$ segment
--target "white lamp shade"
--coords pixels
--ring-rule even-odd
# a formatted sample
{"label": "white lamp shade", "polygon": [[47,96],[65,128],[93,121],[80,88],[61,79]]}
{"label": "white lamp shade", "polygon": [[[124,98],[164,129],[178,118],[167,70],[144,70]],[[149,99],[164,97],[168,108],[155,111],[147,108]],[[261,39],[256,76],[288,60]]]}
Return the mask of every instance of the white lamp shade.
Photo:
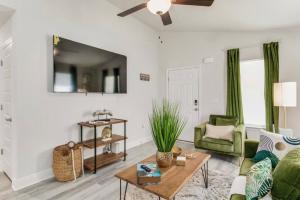
{"label": "white lamp shade", "polygon": [[154,14],[161,15],[165,13],[170,9],[171,5],[171,0],[151,0],[147,2],[147,7],[151,13],[152,12]]}
{"label": "white lamp shade", "polygon": [[282,83],[274,83],[274,88],[273,86],[274,92],[274,106],[289,107],[296,107],[297,105],[297,83],[295,82],[284,82]]}

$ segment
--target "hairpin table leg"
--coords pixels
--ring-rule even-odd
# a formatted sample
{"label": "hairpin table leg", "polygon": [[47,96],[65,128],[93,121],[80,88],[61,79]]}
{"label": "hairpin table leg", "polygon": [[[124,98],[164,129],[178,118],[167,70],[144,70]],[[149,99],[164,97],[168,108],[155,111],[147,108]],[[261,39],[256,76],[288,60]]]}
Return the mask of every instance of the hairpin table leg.
{"label": "hairpin table leg", "polygon": [[205,187],[208,188],[208,162],[206,162],[201,168],[202,174],[204,181]]}
{"label": "hairpin table leg", "polygon": [[128,182],[126,182],[125,190],[124,199],[125,200],[126,200],[126,195],[128,186]]}
{"label": "hairpin table leg", "polygon": [[120,191],[119,189],[120,194],[120,198],[119,199],[121,200],[122,198],[122,180],[120,178]]}

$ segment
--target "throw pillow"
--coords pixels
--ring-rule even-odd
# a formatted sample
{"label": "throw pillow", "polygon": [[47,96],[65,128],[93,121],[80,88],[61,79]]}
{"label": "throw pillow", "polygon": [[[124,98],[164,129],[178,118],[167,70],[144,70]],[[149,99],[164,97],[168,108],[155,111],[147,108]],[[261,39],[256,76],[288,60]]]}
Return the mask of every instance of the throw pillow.
{"label": "throw pillow", "polygon": [[258,152],[257,152],[254,158],[252,158],[252,161],[256,163],[265,159],[265,158],[269,158],[271,161],[273,169],[274,168],[276,167],[279,161],[279,160],[276,155],[275,155],[271,152],[266,150],[262,150]]}
{"label": "throw pillow", "polygon": [[[261,130],[260,140],[256,155],[253,159],[253,161],[257,162],[269,157],[271,160],[274,168],[276,165],[276,160],[280,160],[291,150],[300,147],[300,139],[298,138],[284,136],[279,134],[275,133],[268,132],[264,130]],[[270,152],[271,153],[266,153],[266,152]]]}
{"label": "throw pillow", "polygon": [[268,158],[264,159],[264,160],[257,163],[252,166],[247,174],[246,179],[246,187],[245,192],[246,196],[246,200],[256,200],[262,198],[268,194],[271,191],[273,182],[272,175],[272,167],[271,160]]}
{"label": "throw pillow", "polygon": [[205,137],[213,138],[216,139],[220,139],[232,141],[233,139],[233,134],[234,126],[230,125],[231,126],[216,126],[208,124],[206,124],[206,130]]}
{"label": "throw pillow", "polygon": [[237,121],[236,119],[232,119],[222,118],[218,117],[217,119],[216,117],[216,126],[226,126],[230,125],[237,126]]}

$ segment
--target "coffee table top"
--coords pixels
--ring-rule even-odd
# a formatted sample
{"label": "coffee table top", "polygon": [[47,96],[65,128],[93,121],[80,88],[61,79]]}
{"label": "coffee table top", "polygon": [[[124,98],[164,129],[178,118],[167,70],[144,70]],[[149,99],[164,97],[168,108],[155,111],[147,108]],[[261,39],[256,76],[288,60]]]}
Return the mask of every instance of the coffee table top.
{"label": "coffee table top", "polygon": [[[168,200],[173,198],[182,188],[193,175],[195,173],[209,160],[211,156],[207,154],[199,152],[192,152],[195,158],[186,160],[186,166],[176,166],[175,160],[170,168],[161,168],[161,182],[157,185],[148,185],[146,186],[137,184],[137,177],[136,164],[116,174],[115,176],[120,179],[156,195],[163,198]],[[154,155],[140,162],[142,163],[156,162],[156,156]]]}

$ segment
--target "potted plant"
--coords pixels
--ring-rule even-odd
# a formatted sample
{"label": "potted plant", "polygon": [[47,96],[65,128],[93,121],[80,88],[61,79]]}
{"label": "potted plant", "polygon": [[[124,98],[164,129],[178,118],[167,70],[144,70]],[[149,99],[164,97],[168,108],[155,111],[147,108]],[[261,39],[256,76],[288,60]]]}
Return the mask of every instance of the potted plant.
{"label": "potted plant", "polygon": [[153,108],[152,113],[149,118],[153,139],[157,147],[156,159],[158,166],[163,168],[171,166],[173,158],[172,149],[177,140],[181,133],[186,123],[180,115],[179,108],[178,104],[173,104],[167,101],[168,100],[163,100],[162,106],[153,102]]}

